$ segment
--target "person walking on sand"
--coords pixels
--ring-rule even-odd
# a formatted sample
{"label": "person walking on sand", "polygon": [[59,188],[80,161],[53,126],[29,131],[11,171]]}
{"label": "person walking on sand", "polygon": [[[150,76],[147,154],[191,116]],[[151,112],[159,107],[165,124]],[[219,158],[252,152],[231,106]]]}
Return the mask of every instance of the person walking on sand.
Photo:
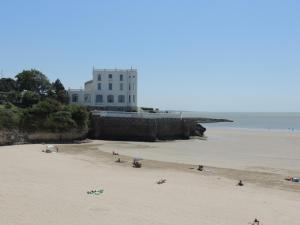
{"label": "person walking on sand", "polygon": [[259,225],[260,222],[258,222],[260,221],[255,218],[254,223],[253,221],[252,225]]}

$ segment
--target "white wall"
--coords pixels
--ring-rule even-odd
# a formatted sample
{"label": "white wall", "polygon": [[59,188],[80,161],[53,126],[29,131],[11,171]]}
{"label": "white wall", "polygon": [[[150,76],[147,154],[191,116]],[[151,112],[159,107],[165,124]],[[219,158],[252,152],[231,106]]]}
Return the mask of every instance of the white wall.
{"label": "white wall", "polygon": [[[138,80],[137,70],[131,69],[125,70],[121,70],[113,69],[115,70],[101,69],[94,69],[93,72],[92,82],[85,82],[85,89],[81,91],[69,89],[70,99],[72,102],[72,94],[78,94],[80,95],[78,103],[91,106],[100,106],[107,107],[105,106],[120,107],[136,107],[138,98],[137,97],[137,78]],[[96,101],[96,95],[103,95],[103,103],[97,103]],[[125,103],[119,103],[118,101],[118,95],[125,95]],[[110,104],[107,100],[108,95],[114,95],[114,102]],[[90,102],[84,102],[85,95],[90,95]],[[98,83],[101,83],[101,90],[98,90]],[[123,90],[120,90],[120,83],[123,83]],[[113,84],[112,85],[112,90],[109,90],[109,83]],[[121,73],[123,76],[123,81],[120,81],[120,77]],[[98,75],[101,75],[101,81],[98,81]],[[112,74],[112,79],[109,78],[109,74]],[[128,89],[130,85],[130,90]]]}

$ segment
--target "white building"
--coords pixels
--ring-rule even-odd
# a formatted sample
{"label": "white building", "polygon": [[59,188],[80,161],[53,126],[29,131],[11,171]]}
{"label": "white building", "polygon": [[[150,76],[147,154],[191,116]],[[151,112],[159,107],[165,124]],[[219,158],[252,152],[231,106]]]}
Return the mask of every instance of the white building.
{"label": "white building", "polygon": [[137,69],[93,69],[93,75],[92,80],[85,82],[84,89],[69,89],[70,103],[75,104],[80,104],[99,109],[108,110],[133,111],[137,110]]}

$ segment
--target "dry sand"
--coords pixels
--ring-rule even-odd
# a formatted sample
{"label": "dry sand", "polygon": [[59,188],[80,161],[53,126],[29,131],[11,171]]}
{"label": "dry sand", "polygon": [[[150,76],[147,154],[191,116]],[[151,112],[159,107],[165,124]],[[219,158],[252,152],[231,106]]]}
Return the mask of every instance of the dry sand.
{"label": "dry sand", "polygon": [[[251,157],[235,165],[232,159],[232,169],[228,166],[231,154],[237,149],[245,149],[251,143],[253,136],[247,132],[233,131],[227,132],[219,130],[210,132],[208,141],[195,140],[174,142],[144,143],[95,141],[89,144],[59,145],[60,153],[42,153],[43,145],[25,145],[0,147],[0,225],[70,225],[118,224],[131,225],[140,224],[185,225],[199,224],[214,225],[237,225],[248,224],[256,218],[262,221],[262,225],[299,225],[300,193],[300,184],[292,183],[283,180],[286,173],[297,173],[300,169],[295,165],[290,166],[286,165],[286,158],[297,157],[299,153],[292,153],[299,137],[295,138],[298,134],[280,134],[271,132],[265,133],[267,141],[258,140],[258,146],[263,143],[265,147],[271,145],[277,159],[282,153],[280,142],[288,149],[288,153],[283,156],[283,167],[276,161],[271,163],[272,167],[260,168],[261,162],[254,164]],[[127,152],[129,146],[137,149],[162,150],[185,146],[188,150],[191,145],[204,146],[201,152],[205,152],[216,148],[219,142],[223,142],[222,149],[226,163],[218,164],[220,160],[211,163],[211,167],[204,168],[210,171],[198,172],[193,165],[143,160],[143,167],[139,169],[132,168],[130,165],[131,157],[121,156],[123,163],[114,163],[115,157],[102,151],[117,150]],[[87,194],[88,190],[103,189],[104,193],[97,196]],[[262,155],[271,162],[268,149],[263,152],[264,147],[258,147]],[[245,187],[236,186],[238,178],[245,180]],[[161,178],[167,178],[167,183],[160,185],[155,183]],[[210,155],[201,158],[210,162]],[[139,150],[138,154],[144,155]],[[242,140],[247,140],[245,144]]]}

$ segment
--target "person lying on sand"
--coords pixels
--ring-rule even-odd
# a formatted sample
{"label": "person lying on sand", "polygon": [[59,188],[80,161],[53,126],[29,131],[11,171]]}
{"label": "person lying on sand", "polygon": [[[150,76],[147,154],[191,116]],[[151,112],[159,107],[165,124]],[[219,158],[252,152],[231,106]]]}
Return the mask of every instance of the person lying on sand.
{"label": "person lying on sand", "polygon": [[103,193],[105,191],[102,189],[98,189],[100,190],[95,190],[87,191],[87,194],[93,194],[98,195]]}
{"label": "person lying on sand", "polygon": [[157,184],[160,184],[158,185],[165,183],[166,183],[166,179],[162,179],[162,177],[158,182],[157,180]]}
{"label": "person lying on sand", "polygon": [[296,177],[288,177],[284,179],[287,181],[295,182],[299,182],[300,180],[300,178]]}

